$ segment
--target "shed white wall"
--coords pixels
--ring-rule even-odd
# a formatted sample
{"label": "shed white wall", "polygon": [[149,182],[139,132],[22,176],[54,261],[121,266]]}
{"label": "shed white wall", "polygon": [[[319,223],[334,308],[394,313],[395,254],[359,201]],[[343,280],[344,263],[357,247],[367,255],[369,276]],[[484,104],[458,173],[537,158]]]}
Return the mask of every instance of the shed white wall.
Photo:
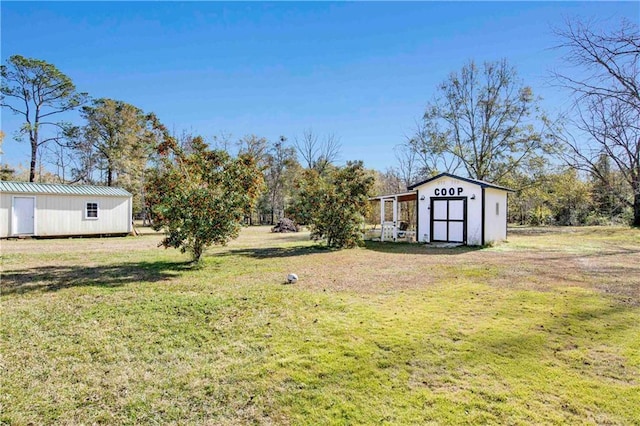
{"label": "shed white wall", "polygon": [[[507,192],[493,188],[485,188],[485,243],[505,240],[507,236]],[[496,211],[496,205],[498,206]]]}
{"label": "shed white wall", "polygon": [[[131,197],[125,197],[34,194],[12,193],[1,193],[0,198],[0,237],[7,237],[12,235],[12,213],[13,197],[28,196],[35,196],[35,236],[53,236],[127,233],[131,232],[132,208]],[[88,202],[98,202],[98,220],[85,218],[85,209]]]}
{"label": "shed white wall", "polygon": [[0,238],[5,238],[9,236],[11,223],[10,222],[12,202],[12,194],[0,193]]}
{"label": "shed white wall", "polygon": [[[436,195],[436,188],[440,192],[444,189],[448,192],[450,188],[454,188],[455,196],[467,197],[467,245],[482,245],[482,188],[477,184],[444,176],[444,177],[429,182],[416,188],[418,192],[418,231],[419,233],[418,240],[422,242],[431,242],[430,227],[431,213],[430,208],[431,202],[431,198],[446,198],[440,195]],[[458,195],[457,188],[462,188],[462,192]],[[475,195],[475,199],[471,199],[471,195]]]}

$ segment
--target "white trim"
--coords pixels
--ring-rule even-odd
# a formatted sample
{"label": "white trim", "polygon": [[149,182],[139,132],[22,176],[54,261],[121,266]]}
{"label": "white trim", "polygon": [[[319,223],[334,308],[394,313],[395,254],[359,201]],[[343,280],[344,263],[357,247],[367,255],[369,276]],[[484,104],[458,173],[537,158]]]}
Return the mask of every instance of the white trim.
{"label": "white trim", "polygon": [[417,195],[417,189],[416,191],[412,191],[400,193],[392,194],[381,195],[372,197],[369,198],[369,201],[372,201],[384,199],[391,199],[399,197],[414,195],[418,196]]}
{"label": "white trim", "polygon": [[[100,209],[99,202],[97,201],[85,201],[84,204],[84,219],[87,220],[98,220],[100,216]],[[95,204],[96,206],[96,217],[89,217],[88,214],[88,205],[91,204]]]}
{"label": "white trim", "polygon": [[397,197],[394,197],[392,203],[393,212],[392,213],[393,225],[393,229],[392,234],[394,243],[396,240],[397,242],[398,232],[398,204]]}
{"label": "white trim", "polygon": [[129,197],[128,200],[128,211],[129,215],[128,224],[128,233],[130,233],[130,235],[133,231],[133,223],[132,204],[132,197]]}
{"label": "white trim", "polygon": [[[26,195],[27,196],[17,195],[13,195],[12,198],[11,214],[10,219],[10,228],[11,230],[10,235],[14,236],[21,235],[36,235],[37,224],[36,221],[37,200],[36,196]],[[15,216],[15,198],[33,198],[33,232],[30,234],[18,234],[15,228],[16,224],[14,220]]]}

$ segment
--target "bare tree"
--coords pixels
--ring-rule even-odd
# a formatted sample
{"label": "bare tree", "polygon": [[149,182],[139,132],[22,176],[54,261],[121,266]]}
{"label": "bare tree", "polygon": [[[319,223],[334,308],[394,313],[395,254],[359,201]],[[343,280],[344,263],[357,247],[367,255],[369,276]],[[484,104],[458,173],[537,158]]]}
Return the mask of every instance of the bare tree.
{"label": "bare tree", "polygon": [[458,159],[469,176],[476,179],[497,181],[520,167],[530,156],[537,155],[545,148],[544,133],[546,118],[537,115],[537,101],[530,87],[523,86],[518,79],[516,69],[503,60],[495,62],[485,62],[480,69],[472,60],[458,72],[451,73],[447,80],[439,85],[436,98],[428,104],[424,116],[424,123],[419,129],[415,142],[419,153],[432,156],[447,167],[456,168]]}
{"label": "bare tree", "polygon": [[564,29],[555,31],[562,41],[558,48],[565,52],[564,58],[566,62],[582,71],[578,78],[563,72],[555,72],[554,75],[561,85],[571,90],[574,102],[572,110],[565,116],[565,120],[579,131],[579,136],[559,131],[557,135],[567,148],[564,158],[573,167],[588,172],[613,191],[613,182],[609,182],[611,174],[603,167],[602,155],[607,156],[632,190],[632,199],[625,198],[624,192],[615,191],[620,201],[633,208],[633,225],[640,227],[640,32],[637,25],[628,21],[622,21],[618,29],[598,32],[592,29],[592,23],[569,21]]}
{"label": "bare tree", "polygon": [[319,144],[318,137],[311,129],[305,129],[301,138],[295,137],[294,140],[294,145],[299,154],[302,158],[302,163],[308,169],[313,169],[315,160],[318,156],[320,142]]}
{"label": "bare tree", "polygon": [[405,144],[401,144],[394,147],[394,152],[398,166],[397,169],[397,174],[403,186],[402,190],[406,190],[417,178],[418,173],[417,166],[417,162],[418,158],[416,150],[413,149],[411,145]]}
{"label": "bare tree", "polygon": [[314,133],[312,129],[305,129],[300,139],[296,137],[294,139],[294,145],[302,159],[303,164],[309,169],[316,169],[320,174],[324,173],[329,165],[334,163],[339,157],[341,146],[340,140],[332,133],[327,135],[323,140],[319,140],[319,136]]}
{"label": "bare tree", "polygon": [[212,143],[211,144],[213,149],[226,151],[231,154],[231,146],[233,145],[232,140],[232,134],[227,132],[221,131],[218,135],[214,135],[212,139]]}
{"label": "bare tree", "polygon": [[424,120],[420,121],[416,121],[414,135],[406,137],[404,145],[415,157],[415,169],[416,177],[420,176],[425,178],[441,172],[455,173],[461,165],[461,161],[459,157],[448,153],[448,146],[447,142],[450,136],[449,132],[440,130],[437,120]]}
{"label": "bare tree", "polygon": [[290,191],[292,187],[293,175],[299,166],[296,160],[295,148],[287,145],[287,137],[281,136],[278,140],[271,145],[267,154],[266,161],[267,166],[264,172],[268,202],[272,225],[278,219],[283,217],[286,207],[286,198],[288,190]]}
{"label": "bare tree", "polygon": [[266,167],[266,161],[269,148],[269,142],[266,138],[253,135],[246,135],[237,142],[238,152],[239,155],[244,154],[248,155],[255,159],[256,163],[261,170]]}
{"label": "bare tree", "polygon": [[79,161],[81,161],[81,156],[77,155],[71,147],[66,143],[57,141],[56,143],[44,147],[44,157],[47,163],[52,166],[57,180],[61,183],[75,183],[81,180],[84,175],[78,175],[73,172],[81,168]]}

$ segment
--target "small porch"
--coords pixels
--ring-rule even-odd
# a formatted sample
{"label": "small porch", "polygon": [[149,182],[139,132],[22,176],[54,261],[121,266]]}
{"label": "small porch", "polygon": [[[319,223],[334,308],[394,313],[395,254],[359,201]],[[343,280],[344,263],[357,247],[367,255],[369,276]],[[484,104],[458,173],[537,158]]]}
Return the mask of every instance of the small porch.
{"label": "small porch", "polygon": [[377,231],[377,224],[373,230],[373,239],[384,242],[385,241],[397,242],[401,241],[408,242],[413,242],[417,241],[417,192],[415,191],[401,193],[377,196],[369,199],[373,203],[380,203],[377,210],[374,206],[374,210],[379,211],[379,219],[380,229]]}

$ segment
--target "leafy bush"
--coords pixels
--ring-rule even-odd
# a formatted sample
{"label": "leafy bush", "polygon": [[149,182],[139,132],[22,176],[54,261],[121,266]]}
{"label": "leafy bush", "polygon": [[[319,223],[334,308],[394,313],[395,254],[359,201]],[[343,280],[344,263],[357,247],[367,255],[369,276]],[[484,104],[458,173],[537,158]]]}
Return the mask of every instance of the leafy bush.
{"label": "leafy bush", "polygon": [[245,215],[249,213],[258,198],[263,182],[263,178],[252,157],[248,156],[231,157],[226,151],[210,150],[201,137],[197,137],[191,142],[190,153],[186,154],[177,144],[174,139],[169,137],[159,148],[161,167],[152,172],[147,184],[147,201],[151,208],[154,230],[165,229],[166,235],[161,244],[165,247],[179,248],[182,252],[189,251],[195,262],[199,260],[205,248],[213,244],[226,244],[229,240],[238,237]]}
{"label": "leafy bush", "polygon": [[311,237],[315,240],[325,240],[328,247],[347,248],[363,244],[363,227],[369,207],[368,199],[373,188],[374,180],[372,176],[365,171],[362,162],[348,162],[345,167],[329,169],[323,176],[315,170],[306,170],[298,183],[298,192],[290,213],[297,223],[308,225],[311,231]]}

